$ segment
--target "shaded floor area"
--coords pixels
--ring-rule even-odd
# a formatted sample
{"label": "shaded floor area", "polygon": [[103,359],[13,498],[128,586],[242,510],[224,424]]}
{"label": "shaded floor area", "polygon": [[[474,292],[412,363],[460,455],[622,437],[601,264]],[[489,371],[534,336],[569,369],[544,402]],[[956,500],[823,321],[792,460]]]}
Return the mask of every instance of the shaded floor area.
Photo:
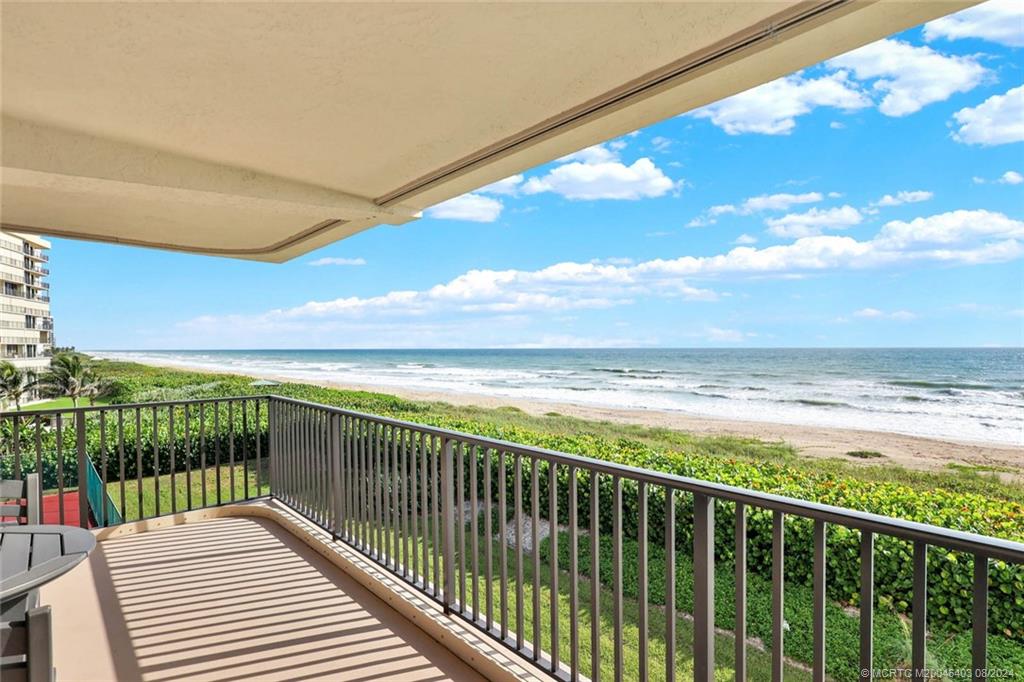
{"label": "shaded floor area", "polygon": [[221,680],[344,680],[348,682],[379,680],[482,680],[478,674],[386,604],[274,522],[249,518],[223,518],[104,541],[81,567],[42,589],[42,601],[52,605],[54,613],[54,651],[58,680]]}

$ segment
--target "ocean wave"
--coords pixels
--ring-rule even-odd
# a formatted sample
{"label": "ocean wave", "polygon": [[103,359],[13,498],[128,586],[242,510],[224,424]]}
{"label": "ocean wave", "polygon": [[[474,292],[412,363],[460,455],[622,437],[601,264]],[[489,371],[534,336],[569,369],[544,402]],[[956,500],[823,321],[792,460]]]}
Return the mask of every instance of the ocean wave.
{"label": "ocean wave", "polygon": [[998,387],[989,384],[957,382],[942,382],[922,380],[891,380],[884,383],[893,386],[916,388],[937,389],[983,390],[996,390]]}
{"label": "ocean wave", "polygon": [[829,400],[815,399],[798,398],[794,399],[786,399],[778,400],[775,402],[798,404],[815,407],[844,407],[858,409],[853,405],[846,402]]}
{"label": "ocean wave", "polygon": [[662,375],[672,373],[668,370],[656,369],[615,368],[595,367],[590,371],[618,374],[631,375]]}

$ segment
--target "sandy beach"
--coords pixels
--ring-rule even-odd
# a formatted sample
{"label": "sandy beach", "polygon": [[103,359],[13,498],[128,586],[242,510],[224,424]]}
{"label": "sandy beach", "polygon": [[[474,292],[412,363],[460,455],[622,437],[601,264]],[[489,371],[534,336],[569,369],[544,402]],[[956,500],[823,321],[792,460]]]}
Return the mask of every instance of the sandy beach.
{"label": "sandy beach", "polygon": [[[964,441],[935,439],[881,431],[771,423],[757,420],[727,420],[697,416],[676,411],[614,409],[568,403],[498,397],[479,394],[416,390],[386,386],[306,380],[302,382],[336,389],[370,391],[390,394],[411,400],[444,402],[455,405],[491,408],[511,406],[537,416],[552,412],[581,419],[633,424],[672,429],[700,435],[725,435],[787,442],[807,457],[834,458],[869,465],[892,463],[911,469],[940,470],[951,464],[965,465],[998,472],[1004,480],[1024,481],[1024,447],[1006,446]],[[236,373],[224,371],[214,372],[206,368],[150,361],[148,365],[210,373],[234,374],[295,383],[295,378],[271,373]],[[861,459],[846,455],[852,451],[874,451],[882,454],[882,458]]]}

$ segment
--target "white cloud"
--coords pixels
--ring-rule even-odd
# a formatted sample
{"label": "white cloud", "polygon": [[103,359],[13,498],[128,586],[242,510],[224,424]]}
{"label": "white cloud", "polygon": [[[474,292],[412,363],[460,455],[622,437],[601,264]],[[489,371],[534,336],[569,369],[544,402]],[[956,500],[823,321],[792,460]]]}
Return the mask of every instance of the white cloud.
{"label": "white cloud", "polygon": [[324,257],[308,262],[308,265],[316,267],[325,266],[362,266],[367,264],[364,258],[350,258]]}
{"label": "white cloud", "polygon": [[898,191],[895,195],[887,194],[877,201],[872,203],[872,205],[885,207],[896,206],[909,203],[916,203],[926,201],[932,199],[934,195],[931,191],[915,190],[917,191]]}
{"label": "white cloud", "polygon": [[828,230],[843,230],[858,224],[862,221],[862,215],[858,210],[849,205],[822,210],[815,207],[804,213],[788,214],[779,218],[768,218],[765,222],[771,234],[782,237],[805,237],[817,235]]}
{"label": "white cloud", "polygon": [[707,119],[730,135],[746,133],[758,133],[772,135],[789,134],[795,127],[797,117],[807,114],[818,107],[831,107],[851,111],[871,106],[871,100],[849,81],[847,73],[841,71],[817,78],[805,78],[799,73],[784,77],[701,108],[691,113],[694,117]]}
{"label": "white cloud", "polygon": [[693,219],[686,225],[690,227],[702,227],[716,224],[718,216],[726,214],[747,215],[758,212],[771,211],[784,211],[795,205],[820,202],[824,196],[818,192],[809,192],[800,194],[782,193],[749,197],[738,205],[726,204],[713,206],[706,210],[704,214]]}
{"label": "white cloud", "polygon": [[757,238],[751,235],[745,233],[740,235],[735,239],[733,240],[733,244],[740,245],[749,245],[757,243]]}
{"label": "white cloud", "polygon": [[657,153],[667,151],[673,142],[671,139],[661,136],[652,137],[651,143]]}
{"label": "white cloud", "polygon": [[820,192],[809,192],[800,194],[779,193],[770,195],[762,195],[746,199],[741,206],[739,212],[744,215],[755,212],[768,211],[785,211],[797,204],[816,203],[824,199]]}
{"label": "white cloud", "polygon": [[1008,240],[1024,239],[1024,222],[1010,218],[1000,213],[983,210],[958,210],[926,217],[920,217],[910,221],[891,221],[885,224],[875,240],[889,248],[901,249],[922,244],[939,244],[943,245],[963,243],[973,240],[994,238]]}
{"label": "white cloud", "polygon": [[838,121],[830,121],[829,127],[834,130],[842,130],[847,126],[843,123]]}
{"label": "white cloud", "polygon": [[928,104],[945,100],[955,93],[969,91],[982,82],[988,72],[974,57],[944,55],[926,46],[915,46],[893,39],[884,39],[827,61],[829,67],[851,70],[858,80],[873,80],[872,89],[883,94],[879,109],[884,115],[897,117],[916,112]]}
{"label": "white cloud", "polygon": [[521,174],[517,174],[490,184],[475,191],[476,193],[491,194],[514,196],[518,193],[520,185],[524,182],[524,176]]}
{"label": "white cloud", "polygon": [[988,179],[978,176],[972,176],[972,182],[979,185],[988,184],[994,184],[1015,185],[1024,183],[1024,175],[1016,171],[1008,170],[1002,174],[999,178],[993,179]]}
{"label": "white cloud", "polygon": [[976,144],[984,146],[991,146],[1024,141],[1024,85],[1012,89],[1003,95],[993,95],[977,106],[964,108],[954,113],[954,118],[959,127],[952,135],[956,141],[967,144]]}
{"label": "white cloud", "polygon": [[604,163],[619,160],[618,151],[625,147],[622,145],[614,145],[597,144],[567,155],[556,160],[560,163],[567,163],[575,161],[590,164]]}
{"label": "white cloud", "polygon": [[499,200],[474,193],[468,193],[436,205],[426,210],[426,215],[431,218],[488,223],[496,221],[501,215],[503,208],[503,203]]}
{"label": "white cloud", "polygon": [[607,199],[632,200],[662,196],[675,188],[676,184],[659,169],[650,159],[645,157],[637,160],[629,166],[617,161],[582,162],[574,161],[556,167],[543,176],[530,178],[523,186],[523,193],[530,194],[553,192],[571,200],[586,200]]}
{"label": "white cloud", "polygon": [[853,316],[868,319],[884,319],[902,321],[909,321],[917,318],[917,315],[907,310],[899,310],[891,312],[887,312],[871,307],[861,309],[853,313]]}
{"label": "white cloud", "polygon": [[924,39],[930,41],[940,39],[954,40],[966,38],[976,38],[990,41],[1011,47],[1024,47],[1024,7],[1019,0],[989,0],[988,2],[963,10],[955,14],[926,23],[923,29]]}

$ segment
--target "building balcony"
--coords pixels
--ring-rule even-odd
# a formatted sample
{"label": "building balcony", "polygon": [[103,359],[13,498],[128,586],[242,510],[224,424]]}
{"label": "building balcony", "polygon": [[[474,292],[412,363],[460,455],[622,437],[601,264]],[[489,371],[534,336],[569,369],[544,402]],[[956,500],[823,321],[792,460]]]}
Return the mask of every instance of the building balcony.
{"label": "building balcony", "polygon": [[41,249],[31,247],[27,244],[23,243],[22,249],[22,253],[26,256],[41,262],[48,262],[49,258]]}
{"label": "building balcony", "polygon": [[[61,679],[478,679],[538,679],[663,678],[667,667],[678,677],[757,679],[767,669],[775,679],[832,678],[825,665],[828,648],[859,646],[861,667],[872,670],[875,607],[859,609],[859,642],[828,640],[825,627],[830,585],[839,576],[856,576],[863,605],[899,582],[913,608],[908,622],[908,668],[926,671],[929,608],[938,608],[928,584],[945,571],[966,569],[974,667],[985,667],[987,633],[1001,628],[988,617],[1024,568],[1024,544],[931,526],[285,398],[256,396],[1,414],[0,426],[27,434],[20,446],[3,450],[4,471],[17,477],[43,462],[45,520],[94,528],[100,544],[86,565],[42,590],[42,602],[54,607],[54,657]],[[800,636],[815,642],[813,672],[796,666],[784,656],[789,614],[786,593],[795,584],[813,586],[813,623]],[[748,603],[769,600],[774,637],[767,645],[746,638]],[[769,566],[762,594],[747,586],[753,553]],[[735,606],[726,633],[714,605],[724,591]],[[56,442],[64,443],[63,468],[59,476],[50,467]],[[693,594],[684,614],[676,589]]]}

